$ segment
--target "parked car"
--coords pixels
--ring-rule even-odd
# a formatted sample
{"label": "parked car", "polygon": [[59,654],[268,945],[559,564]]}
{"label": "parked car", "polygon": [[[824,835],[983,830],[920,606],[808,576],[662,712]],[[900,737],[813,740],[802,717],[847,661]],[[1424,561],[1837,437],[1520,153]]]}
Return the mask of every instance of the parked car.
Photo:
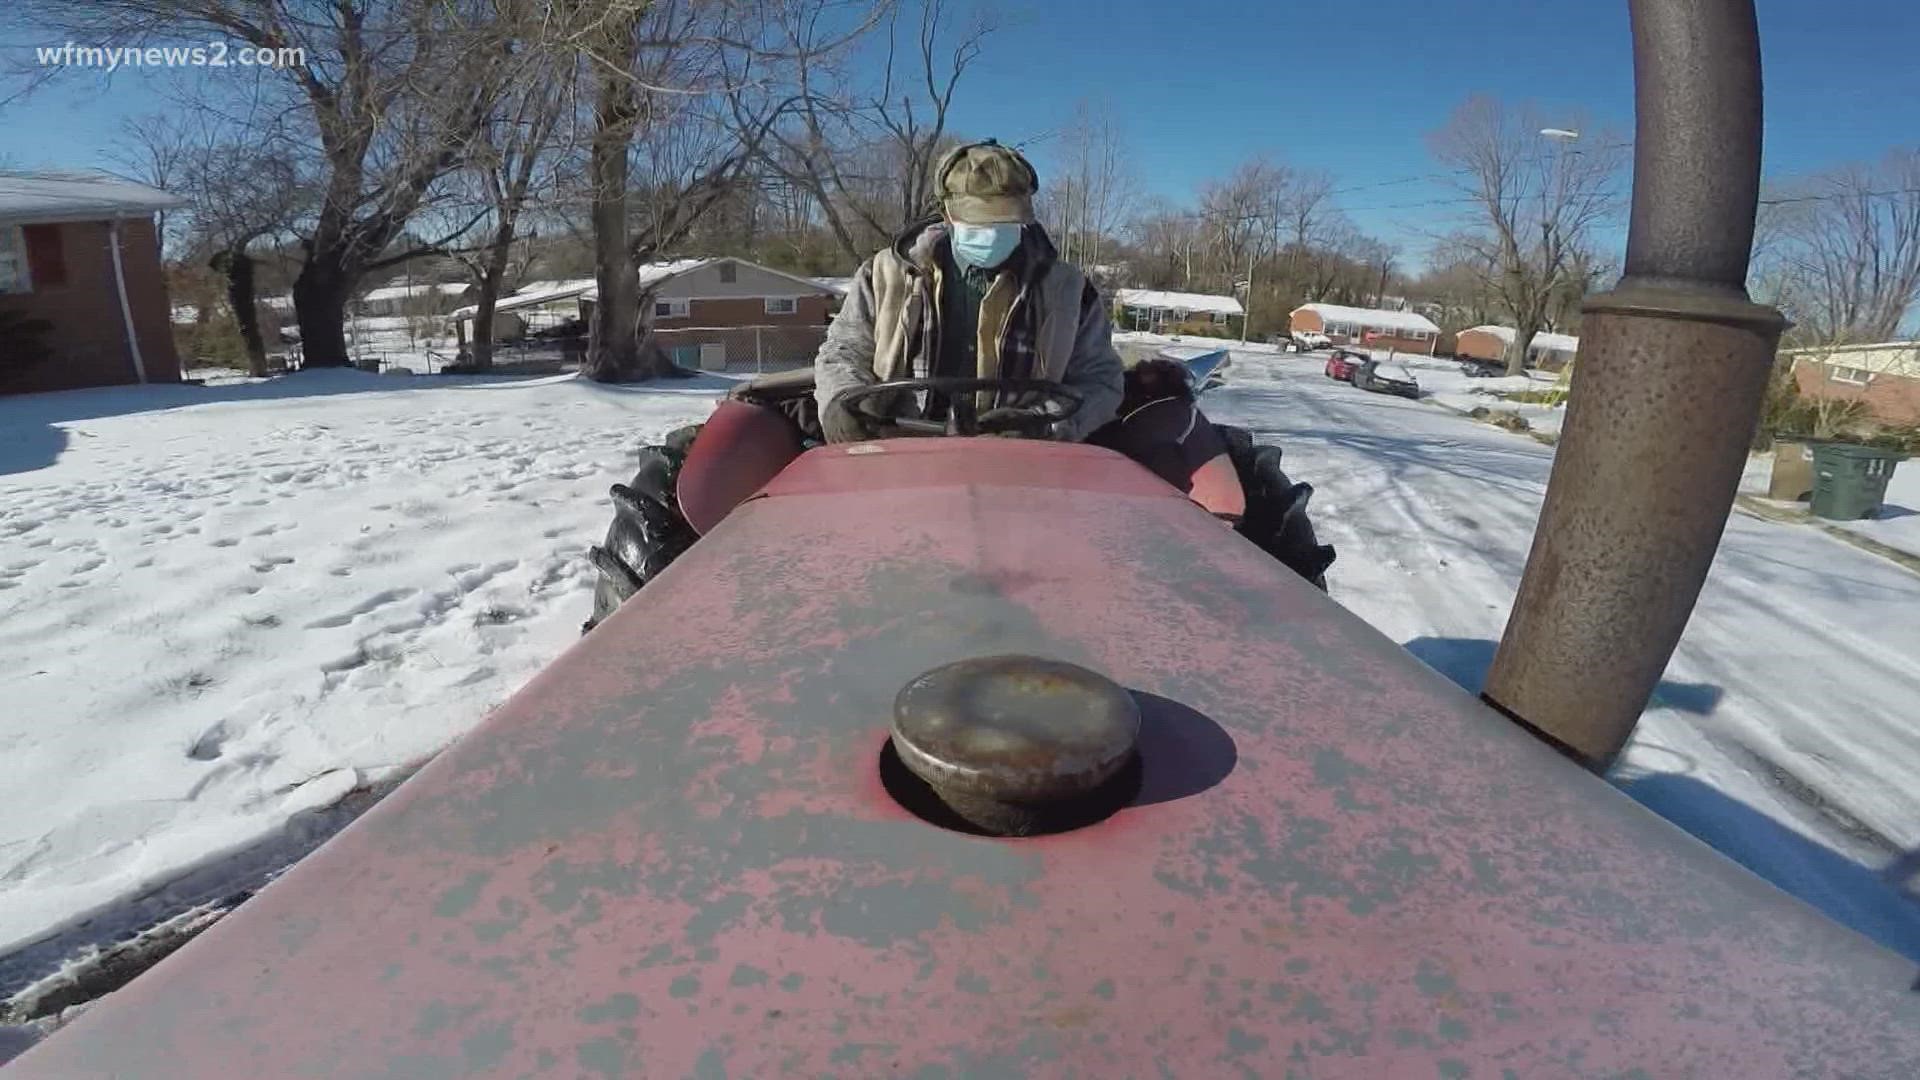
{"label": "parked car", "polygon": [[1357,387],[1364,390],[1416,399],[1420,396],[1417,379],[1408,368],[1396,363],[1384,363],[1369,359],[1359,364],[1350,381]]}
{"label": "parked car", "polygon": [[1324,372],[1327,377],[1339,381],[1352,382],[1355,373],[1361,364],[1370,361],[1371,357],[1367,354],[1344,348],[1335,348],[1324,366]]}
{"label": "parked car", "polygon": [[1331,345],[1331,341],[1325,334],[1307,331],[1292,334],[1290,340],[1297,351],[1303,352],[1327,348]]}

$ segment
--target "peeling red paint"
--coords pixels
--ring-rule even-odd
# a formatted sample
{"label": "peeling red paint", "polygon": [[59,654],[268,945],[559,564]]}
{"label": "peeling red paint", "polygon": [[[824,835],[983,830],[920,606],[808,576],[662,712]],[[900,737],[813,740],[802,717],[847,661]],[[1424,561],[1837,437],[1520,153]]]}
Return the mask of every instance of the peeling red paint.
{"label": "peeling red paint", "polygon": [[[926,1065],[996,1075],[1493,1075],[1920,1076],[1920,1004],[1911,967],[1749,876],[1515,729],[1129,462],[1081,447],[926,441],[850,459],[830,449],[810,454],[395,795],[219,925],[13,1065],[10,1077],[466,1075],[909,1075]],[[957,658],[1013,652],[1052,656],[1103,671],[1141,698],[1142,789],[1133,806],[1081,831],[1013,841],[946,833],[892,803],[876,774],[894,693],[912,676]]]}

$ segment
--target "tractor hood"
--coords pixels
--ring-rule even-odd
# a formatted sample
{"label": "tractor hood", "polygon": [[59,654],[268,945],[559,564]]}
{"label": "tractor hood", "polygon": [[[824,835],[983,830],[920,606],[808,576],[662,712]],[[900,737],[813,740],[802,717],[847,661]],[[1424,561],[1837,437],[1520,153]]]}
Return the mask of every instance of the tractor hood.
{"label": "tractor hood", "polygon": [[[1814,913],[1649,813],[1436,674],[1133,463],[1091,446],[932,438],[813,449],[467,736],[349,829],[202,936],[15,1063],[8,1077],[477,1076],[1359,1076],[1899,1074],[1920,1056],[1920,1002],[1911,965]],[[1119,682],[1138,703],[1139,788],[1126,807],[1084,828],[1020,840],[969,835],[932,825],[894,800],[879,773],[897,693],[919,675],[958,660],[1014,653],[1069,662]]]}

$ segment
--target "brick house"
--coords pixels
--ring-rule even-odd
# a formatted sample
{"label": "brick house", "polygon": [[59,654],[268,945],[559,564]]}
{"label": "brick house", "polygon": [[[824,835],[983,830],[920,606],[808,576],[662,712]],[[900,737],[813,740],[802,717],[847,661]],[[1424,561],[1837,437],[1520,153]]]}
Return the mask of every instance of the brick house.
{"label": "brick house", "polygon": [[131,383],[178,382],[182,374],[172,338],[171,310],[160,262],[154,215],[183,201],[156,189],[99,173],[0,173],[0,309],[52,324],[42,339],[53,358],[11,376],[0,391],[48,391]]}
{"label": "brick house", "polygon": [[1293,310],[1290,317],[1290,333],[1323,333],[1336,345],[1353,345],[1392,350],[1396,352],[1432,355],[1440,335],[1439,327],[1424,316],[1414,312],[1359,308],[1319,303],[1309,303]]}
{"label": "brick house", "polygon": [[[734,257],[688,259],[642,265],[638,270],[645,323],[654,330],[657,341],[684,367],[718,371],[782,370],[812,363],[840,297],[832,286]],[[579,318],[590,322],[598,291],[592,279],[562,282],[539,283],[498,301],[496,313],[538,310],[549,315],[564,305],[576,305]],[[476,311],[471,305],[451,313],[457,324],[472,320]]]}
{"label": "brick house", "polygon": [[1792,358],[1794,379],[1801,394],[1810,398],[1861,400],[1876,419],[1894,425],[1920,424],[1920,342],[1910,341],[1845,347],[1790,350],[1781,354]]}
{"label": "brick house", "polygon": [[684,261],[683,267],[644,283],[648,308],[645,314],[659,341],[681,366],[709,370],[747,370],[782,369],[810,364],[823,340],[839,295],[828,285],[735,258]]}
{"label": "brick house", "polygon": [[[1483,325],[1460,331],[1456,336],[1454,356],[1464,359],[1473,359],[1488,363],[1503,363],[1517,331],[1511,327],[1496,325]],[[1552,371],[1560,370],[1573,361],[1577,353],[1579,341],[1575,336],[1541,331],[1536,333],[1529,346],[1527,366]]]}

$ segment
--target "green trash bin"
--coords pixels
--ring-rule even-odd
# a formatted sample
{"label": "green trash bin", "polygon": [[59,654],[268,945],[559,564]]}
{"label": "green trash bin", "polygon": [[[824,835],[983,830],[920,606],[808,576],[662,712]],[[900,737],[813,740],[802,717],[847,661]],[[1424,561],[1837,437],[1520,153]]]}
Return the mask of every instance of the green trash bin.
{"label": "green trash bin", "polygon": [[1832,520],[1856,520],[1873,517],[1883,502],[1894,468],[1905,457],[1900,452],[1844,443],[1816,443],[1813,448],[1814,484],[1810,509],[1815,516]]}

